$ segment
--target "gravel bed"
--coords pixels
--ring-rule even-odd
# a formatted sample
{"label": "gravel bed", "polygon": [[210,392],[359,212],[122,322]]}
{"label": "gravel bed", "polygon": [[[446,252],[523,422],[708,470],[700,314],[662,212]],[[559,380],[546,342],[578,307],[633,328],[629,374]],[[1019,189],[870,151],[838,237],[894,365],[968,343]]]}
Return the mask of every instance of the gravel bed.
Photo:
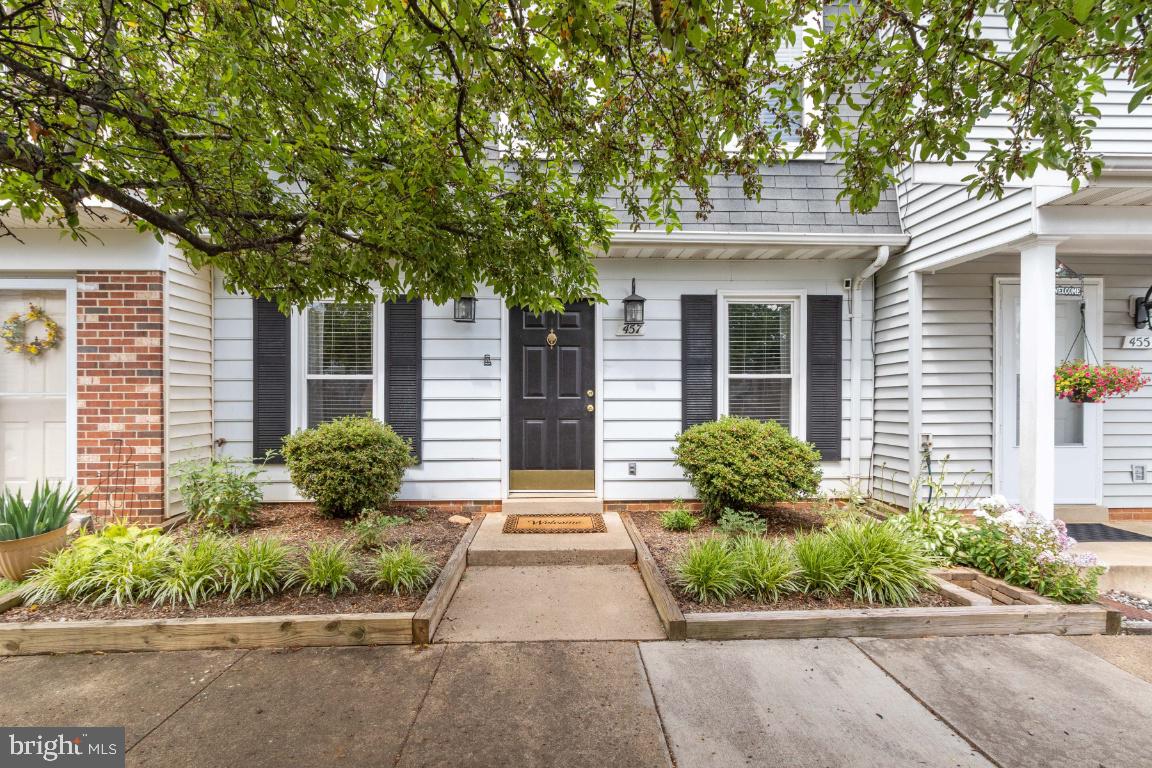
{"label": "gravel bed", "polygon": [[[428,590],[409,595],[398,595],[371,590],[370,578],[358,574],[356,592],[335,597],[298,594],[295,589],[262,601],[242,599],[232,603],[225,598],[215,598],[194,608],[159,606],[144,603],[132,606],[92,605],[70,602],[48,605],[25,605],[0,613],[0,622],[39,621],[74,621],[104,619],[160,619],[210,617],[393,612],[416,611]],[[253,528],[234,534],[235,539],[244,540],[256,537],[273,537],[299,549],[315,542],[350,539],[344,521],[320,516],[311,504],[261,504]],[[389,544],[410,540],[432,556],[438,568],[442,569],[467,527],[447,521],[455,513],[428,507],[425,519],[412,519],[412,509],[404,507],[390,513],[411,518],[409,523],[389,529],[383,538]],[[196,534],[194,526],[183,526],[171,532],[174,539],[184,540]],[[370,566],[371,552],[358,552],[357,556],[364,570]]]}

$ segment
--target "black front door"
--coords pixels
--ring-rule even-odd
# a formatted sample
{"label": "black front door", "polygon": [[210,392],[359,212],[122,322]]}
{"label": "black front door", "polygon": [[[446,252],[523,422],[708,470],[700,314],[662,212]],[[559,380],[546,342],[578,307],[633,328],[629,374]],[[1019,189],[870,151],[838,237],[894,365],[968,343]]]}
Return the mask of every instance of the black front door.
{"label": "black front door", "polygon": [[594,355],[594,306],[588,301],[567,305],[564,311],[535,315],[519,309],[510,311],[509,365],[511,409],[510,486],[511,490],[593,490],[595,486],[594,410],[596,406]]}

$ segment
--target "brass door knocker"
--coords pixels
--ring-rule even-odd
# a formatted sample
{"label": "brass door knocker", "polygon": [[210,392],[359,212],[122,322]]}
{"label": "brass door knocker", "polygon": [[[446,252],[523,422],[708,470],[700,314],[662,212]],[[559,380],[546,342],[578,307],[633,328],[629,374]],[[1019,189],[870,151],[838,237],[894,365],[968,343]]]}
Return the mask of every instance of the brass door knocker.
{"label": "brass door knocker", "polygon": [[546,337],[546,342],[549,348],[554,348],[557,343],[558,339],[554,329],[550,328]]}

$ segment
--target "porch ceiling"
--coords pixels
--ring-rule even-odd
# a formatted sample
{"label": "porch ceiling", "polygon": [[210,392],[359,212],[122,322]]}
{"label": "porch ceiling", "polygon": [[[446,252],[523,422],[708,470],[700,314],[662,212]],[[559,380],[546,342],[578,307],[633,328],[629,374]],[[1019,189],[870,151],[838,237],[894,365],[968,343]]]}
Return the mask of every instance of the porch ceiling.
{"label": "porch ceiling", "polygon": [[1152,206],[1152,186],[1134,186],[1114,184],[1091,186],[1051,201],[1046,205],[1059,206],[1095,206],[1126,207]]}
{"label": "porch ceiling", "polygon": [[908,243],[908,236],[887,234],[791,233],[750,233],[681,231],[672,233],[656,232],[616,232],[606,258],[622,259],[741,260],[869,260],[875,258],[877,246],[887,246],[896,252]]}

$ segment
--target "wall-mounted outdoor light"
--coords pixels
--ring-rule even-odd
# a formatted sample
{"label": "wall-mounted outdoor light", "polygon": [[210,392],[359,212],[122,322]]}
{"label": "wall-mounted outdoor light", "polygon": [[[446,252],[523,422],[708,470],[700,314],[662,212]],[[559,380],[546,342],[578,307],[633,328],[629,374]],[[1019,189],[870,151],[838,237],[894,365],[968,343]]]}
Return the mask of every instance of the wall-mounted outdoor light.
{"label": "wall-mounted outdoor light", "polygon": [[642,325],[644,322],[644,307],[645,299],[636,293],[636,281],[633,277],[631,294],[623,299],[624,311],[624,322],[627,324]]}
{"label": "wall-mounted outdoor light", "polygon": [[476,319],[476,307],[477,301],[474,296],[465,296],[459,298],[454,301],[454,321],[459,322],[474,323]]}
{"label": "wall-mounted outdoor light", "polygon": [[1150,315],[1152,315],[1152,287],[1150,287],[1142,300],[1138,296],[1134,297],[1135,301],[1135,308],[1134,315],[1136,328],[1142,328],[1146,327],[1152,330],[1152,323],[1150,323]]}

